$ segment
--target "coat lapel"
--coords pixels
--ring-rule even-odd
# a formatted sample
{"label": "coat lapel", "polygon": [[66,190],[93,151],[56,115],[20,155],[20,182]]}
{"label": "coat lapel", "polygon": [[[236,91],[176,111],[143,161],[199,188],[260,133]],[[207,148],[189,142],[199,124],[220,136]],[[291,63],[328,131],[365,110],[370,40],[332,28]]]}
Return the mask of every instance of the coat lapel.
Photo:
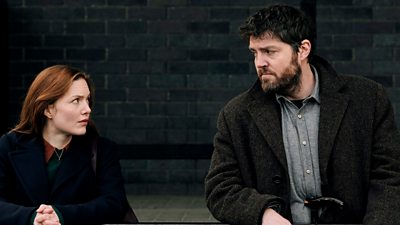
{"label": "coat lapel", "polygon": [[282,136],[281,121],[281,117],[278,103],[277,103],[274,95],[268,95],[263,92],[260,84],[258,80],[250,91],[250,94],[255,98],[249,102],[248,106],[248,110],[256,125],[262,134],[281,164],[287,171],[287,163],[285,151]]}
{"label": "coat lapel", "polygon": [[20,181],[27,194],[31,200],[35,204],[39,204],[47,202],[49,198],[48,182],[48,178],[44,160],[43,143],[41,139],[35,138],[28,140],[20,139],[16,142],[15,146],[15,150],[9,153],[11,163],[14,168],[17,177]]}
{"label": "coat lapel", "polygon": [[340,92],[341,89],[344,85],[343,80],[339,78],[331,66],[324,60],[318,56],[314,56],[317,61],[313,64],[317,69],[319,75],[320,85],[320,97],[321,101],[320,110],[319,131],[318,144],[320,171],[322,181],[323,185],[327,183],[327,170],[329,161],[339,128],[349,103],[350,97]]}
{"label": "coat lapel", "polygon": [[346,110],[348,103],[349,99],[347,96],[336,93],[333,95],[321,95],[320,119],[319,136],[318,140],[319,144],[319,157],[321,178],[324,184],[327,182],[327,170],[328,164],[333,147],[341,122]]}

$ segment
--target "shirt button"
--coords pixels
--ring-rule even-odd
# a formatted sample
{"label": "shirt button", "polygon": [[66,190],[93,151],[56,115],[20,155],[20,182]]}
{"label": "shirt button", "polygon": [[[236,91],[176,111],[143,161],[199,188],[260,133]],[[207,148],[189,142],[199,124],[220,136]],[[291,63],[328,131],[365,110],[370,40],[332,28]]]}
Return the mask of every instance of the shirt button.
{"label": "shirt button", "polygon": [[308,174],[312,173],[311,172],[311,170],[307,169],[306,172]]}
{"label": "shirt button", "polygon": [[298,114],[298,118],[301,119],[302,117],[302,115],[300,114]]}
{"label": "shirt button", "polygon": [[307,143],[308,142],[304,141],[301,143],[305,146]]}

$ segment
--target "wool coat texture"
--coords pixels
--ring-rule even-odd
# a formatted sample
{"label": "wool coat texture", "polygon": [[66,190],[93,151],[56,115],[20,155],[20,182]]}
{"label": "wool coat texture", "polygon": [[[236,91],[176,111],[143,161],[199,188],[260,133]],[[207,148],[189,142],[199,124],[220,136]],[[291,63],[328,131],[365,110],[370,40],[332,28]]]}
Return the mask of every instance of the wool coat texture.
{"label": "wool coat texture", "polygon": [[[380,84],[359,76],[339,75],[322,57],[314,56],[311,64],[318,70],[320,90],[320,110],[318,142],[319,165],[320,169],[322,196],[338,198],[345,203],[343,209],[324,219],[324,222],[334,224],[398,224],[400,220],[400,140],[394,117],[393,108],[384,89]],[[252,88],[229,101],[220,112],[217,124],[217,132],[214,139],[214,148],[210,168],[205,180],[205,187],[207,206],[215,217],[224,223],[250,225],[261,224],[263,212],[272,202],[281,204],[280,214],[291,221],[290,202],[290,188],[287,162],[282,135],[280,107],[273,93],[265,94],[258,80]]]}
{"label": "wool coat texture", "polygon": [[33,212],[42,204],[53,205],[60,211],[66,225],[115,223],[119,223],[122,219],[123,215],[127,208],[127,204],[122,175],[115,143],[104,138],[97,138],[97,164],[95,173],[92,163],[92,140],[84,136],[73,136],[67,151],[64,152],[62,162],[55,176],[53,185],[49,183],[44,153],[44,139],[10,132],[1,137],[0,142],[0,225],[27,225]]}

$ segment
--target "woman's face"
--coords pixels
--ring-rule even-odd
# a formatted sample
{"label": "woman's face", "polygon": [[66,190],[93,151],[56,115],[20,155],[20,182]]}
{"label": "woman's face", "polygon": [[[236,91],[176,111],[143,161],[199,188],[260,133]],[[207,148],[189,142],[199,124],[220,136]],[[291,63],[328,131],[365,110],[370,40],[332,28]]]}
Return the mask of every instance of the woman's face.
{"label": "woman's face", "polygon": [[86,127],[88,123],[91,110],[89,106],[90,91],[86,81],[82,78],[74,81],[68,91],[60,98],[53,104],[48,106],[48,107],[45,111],[45,115],[47,118],[45,128],[50,134],[59,135],[57,134],[72,135],[84,135],[86,132]]}

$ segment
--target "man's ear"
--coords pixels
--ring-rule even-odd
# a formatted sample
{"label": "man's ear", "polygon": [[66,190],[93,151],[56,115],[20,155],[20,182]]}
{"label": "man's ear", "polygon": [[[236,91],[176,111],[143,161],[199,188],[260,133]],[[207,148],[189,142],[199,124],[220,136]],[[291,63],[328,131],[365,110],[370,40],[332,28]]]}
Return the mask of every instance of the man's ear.
{"label": "man's ear", "polygon": [[300,46],[299,47],[299,56],[300,60],[304,60],[307,59],[310,54],[311,50],[311,42],[307,39],[306,39],[302,41]]}

